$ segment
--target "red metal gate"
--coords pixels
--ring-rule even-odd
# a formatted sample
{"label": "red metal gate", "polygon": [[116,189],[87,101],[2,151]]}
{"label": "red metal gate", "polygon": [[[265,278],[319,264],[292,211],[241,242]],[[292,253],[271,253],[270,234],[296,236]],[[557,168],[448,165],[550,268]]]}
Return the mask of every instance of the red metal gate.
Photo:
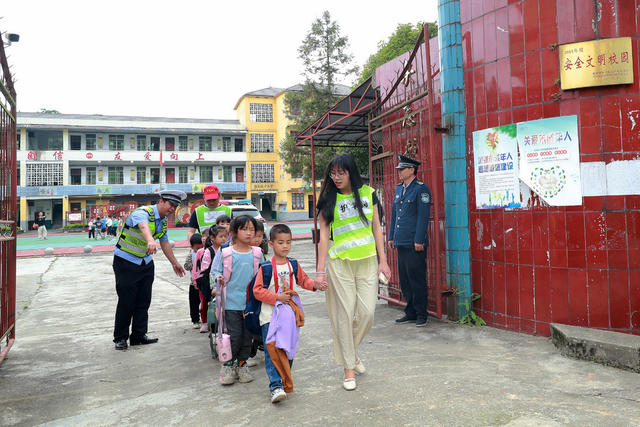
{"label": "red metal gate", "polygon": [[[397,163],[397,154],[406,154],[422,163],[418,171],[418,177],[430,187],[433,201],[429,229],[429,247],[427,253],[427,277],[429,300],[428,312],[440,318],[443,311],[442,296],[449,291],[445,281],[446,256],[444,238],[444,210],[442,168],[442,140],[437,131],[440,120],[439,75],[437,38],[425,43],[426,26],[413,51],[400,56],[376,70],[375,80],[380,90],[381,102],[369,114],[370,158],[370,168],[371,184],[380,196],[388,219],[391,209],[395,187],[400,182],[395,167]],[[389,250],[388,259],[393,275],[387,294],[382,292],[380,297],[394,303],[403,304],[399,282],[397,266],[397,251]]]}
{"label": "red metal gate", "polygon": [[0,363],[3,361],[15,339],[16,275],[16,238],[17,204],[16,158],[17,154],[16,139],[16,96],[2,41],[0,41],[0,64],[2,68],[0,76]]}

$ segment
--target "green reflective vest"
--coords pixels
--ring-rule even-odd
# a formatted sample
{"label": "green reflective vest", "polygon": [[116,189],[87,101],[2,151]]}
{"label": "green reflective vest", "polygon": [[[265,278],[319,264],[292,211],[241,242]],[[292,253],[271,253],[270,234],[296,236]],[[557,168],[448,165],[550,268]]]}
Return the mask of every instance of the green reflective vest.
{"label": "green reflective vest", "polygon": [[355,205],[355,200],[352,194],[346,195],[338,193],[336,199],[336,205],[334,211],[334,216],[331,228],[333,235],[334,244],[329,251],[329,255],[332,260],[337,258],[351,260],[355,260],[364,259],[376,255],[376,249],[375,242],[372,230],[373,208],[373,189],[365,184],[359,190],[358,189],[364,213],[368,221],[368,225],[363,222]]}
{"label": "green reflective vest", "polygon": [[201,233],[208,229],[212,226],[216,224],[216,221],[219,216],[224,215],[231,217],[231,210],[228,206],[224,205],[220,205],[214,209],[210,209],[205,205],[201,205],[196,208],[196,217],[198,224],[198,228]]}
{"label": "green reflective vest", "polygon": [[[116,247],[128,253],[141,258],[145,257],[147,254],[147,243],[141,232],[137,226],[133,227],[128,226],[126,222],[121,231],[116,244]],[[167,220],[163,221],[162,229],[156,233],[155,218],[154,210],[152,206],[145,206],[138,208],[144,210],[149,216],[149,227],[154,240],[163,237],[167,231]]]}

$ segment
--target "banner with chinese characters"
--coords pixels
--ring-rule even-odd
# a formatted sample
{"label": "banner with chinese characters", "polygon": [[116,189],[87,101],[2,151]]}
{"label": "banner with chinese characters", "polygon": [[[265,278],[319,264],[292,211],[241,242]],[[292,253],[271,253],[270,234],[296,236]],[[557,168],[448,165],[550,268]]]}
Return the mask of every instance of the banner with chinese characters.
{"label": "banner with chinese characters", "polygon": [[632,84],[634,80],[631,37],[622,37],[567,44],[559,47],[559,53],[561,69],[561,88],[564,90],[585,87],[621,84]]}
{"label": "banner with chinese characters", "polygon": [[548,204],[554,206],[582,205],[582,192],[579,157],[579,146],[577,124],[577,116],[563,116],[517,123],[517,137],[520,155],[519,177],[526,184]]}
{"label": "banner with chinese characters", "polygon": [[520,194],[518,174],[518,161],[516,131],[516,124],[512,124],[473,132],[476,207],[480,209],[505,208],[515,208],[520,207]]}

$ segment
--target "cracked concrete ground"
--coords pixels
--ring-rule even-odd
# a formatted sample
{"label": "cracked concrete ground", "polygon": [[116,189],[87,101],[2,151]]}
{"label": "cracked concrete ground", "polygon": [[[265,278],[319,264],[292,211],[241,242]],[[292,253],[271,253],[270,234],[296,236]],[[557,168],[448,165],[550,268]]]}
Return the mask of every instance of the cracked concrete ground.
{"label": "cracked concrete ground", "polygon": [[[188,282],[175,276],[163,255],[156,255],[156,278],[150,314],[149,335],[161,338],[158,344],[134,347],[124,352],[115,351],[111,340],[116,299],[110,254],[18,259],[18,316],[15,345],[0,368],[0,425],[344,425],[508,425],[513,426],[594,425],[605,426],[640,425],[640,375],[560,356],[548,339],[489,328],[472,328],[434,320],[425,328],[392,324],[401,312],[382,303],[378,305],[374,327],[359,351],[368,373],[357,377],[357,391],[345,392],[341,386],[341,371],[331,360],[332,339],[323,294],[301,291],[307,317],[293,371],[296,391],[278,406],[269,404],[268,384],[262,360],[253,370],[255,382],[224,387],[218,384],[219,361],[211,360],[207,336],[191,328],[188,313]],[[293,252],[307,272],[313,272],[314,251],[310,241],[296,241]],[[185,258],[186,250],[177,250],[179,259]]]}

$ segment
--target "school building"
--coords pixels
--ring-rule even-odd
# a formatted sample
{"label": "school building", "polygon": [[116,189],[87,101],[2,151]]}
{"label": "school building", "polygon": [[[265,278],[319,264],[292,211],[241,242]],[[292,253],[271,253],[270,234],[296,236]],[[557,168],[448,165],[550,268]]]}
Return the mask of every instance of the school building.
{"label": "school building", "polygon": [[48,226],[58,227],[91,216],[114,214],[122,207],[146,205],[156,201],[158,192],[165,189],[181,190],[189,194],[188,205],[200,200],[204,184],[215,183],[225,199],[244,198],[246,193],[245,168],[246,161],[245,138],[246,131],[237,120],[194,119],[70,114],[21,113],[17,114],[19,224],[23,230],[31,227],[36,212],[45,211]]}

